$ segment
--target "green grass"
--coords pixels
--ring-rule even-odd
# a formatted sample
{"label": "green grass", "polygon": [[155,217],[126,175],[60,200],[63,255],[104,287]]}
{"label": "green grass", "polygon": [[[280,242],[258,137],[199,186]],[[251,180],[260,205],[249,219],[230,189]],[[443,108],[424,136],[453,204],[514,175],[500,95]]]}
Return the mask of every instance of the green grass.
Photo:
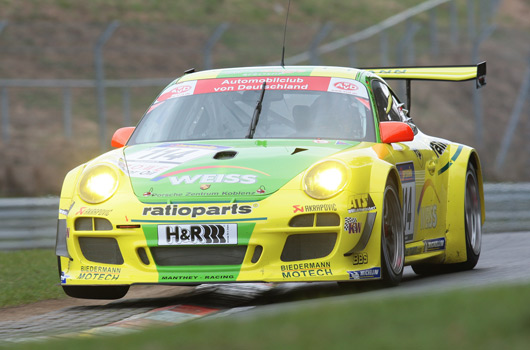
{"label": "green grass", "polygon": [[37,249],[35,250],[25,250],[10,252],[0,252],[0,307],[17,306],[44,300],[62,298],[66,297],[62,290],[58,285],[59,281],[56,256],[53,250],[49,249]]}
{"label": "green grass", "polygon": [[210,321],[192,322],[169,328],[158,328],[119,337],[83,338],[50,341],[45,343],[10,345],[10,349],[40,349],[44,347],[52,349],[96,349],[101,350],[122,348],[130,350],[171,349],[276,349],[377,349],[527,349],[530,342],[530,305],[528,301],[530,286],[516,285],[481,289],[475,288],[436,294],[374,298],[358,295],[316,300],[310,303],[304,303],[293,309],[277,305],[273,312],[265,312],[243,317],[228,317]]}
{"label": "green grass", "polygon": [[[101,350],[123,348],[130,350],[173,349],[178,345],[179,349],[261,349],[342,349],[353,346],[360,349],[386,349],[426,347],[430,349],[497,349],[501,347],[509,349],[526,349],[530,341],[530,285],[511,285],[498,287],[464,289],[445,293],[407,296],[402,295],[374,298],[368,293],[320,299],[300,304],[296,309],[286,308],[279,304],[273,312],[265,312],[252,316],[227,318],[201,322],[192,322],[169,328],[158,328],[119,337],[81,338],[47,341],[44,348],[81,350],[97,348]],[[26,250],[0,253],[0,307],[22,305],[45,299],[64,298],[62,290],[57,286],[58,280],[55,256],[53,250]],[[43,343],[26,343],[17,345],[7,344],[8,349],[43,349]]]}

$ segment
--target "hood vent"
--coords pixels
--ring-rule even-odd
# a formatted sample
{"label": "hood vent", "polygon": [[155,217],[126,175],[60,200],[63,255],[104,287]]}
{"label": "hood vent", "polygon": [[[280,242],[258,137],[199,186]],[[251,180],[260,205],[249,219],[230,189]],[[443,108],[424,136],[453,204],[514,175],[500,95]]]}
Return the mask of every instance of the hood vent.
{"label": "hood vent", "polygon": [[307,149],[305,148],[298,148],[298,147],[290,154],[293,155],[300,152],[307,151]]}
{"label": "hood vent", "polygon": [[237,152],[232,150],[226,150],[228,151],[223,151],[216,153],[213,157],[214,159],[221,160],[231,159],[235,157],[237,154]]}

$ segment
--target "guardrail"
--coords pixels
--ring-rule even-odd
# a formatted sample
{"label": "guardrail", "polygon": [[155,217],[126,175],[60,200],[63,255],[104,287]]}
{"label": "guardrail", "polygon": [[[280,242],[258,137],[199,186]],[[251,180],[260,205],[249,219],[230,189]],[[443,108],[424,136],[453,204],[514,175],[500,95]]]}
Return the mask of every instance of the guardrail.
{"label": "guardrail", "polygon": [[[59,200],[56,196],[51,198],[30,198],[0,199],[0,250],[14,250],[40,248],[51,248],[55,246],[56,224]],[[530,231],[530,183],[501,183],[497,184],[484,184],[485,194],[486,220],[484,227],[484,233],[494,233],[512,231]]]}

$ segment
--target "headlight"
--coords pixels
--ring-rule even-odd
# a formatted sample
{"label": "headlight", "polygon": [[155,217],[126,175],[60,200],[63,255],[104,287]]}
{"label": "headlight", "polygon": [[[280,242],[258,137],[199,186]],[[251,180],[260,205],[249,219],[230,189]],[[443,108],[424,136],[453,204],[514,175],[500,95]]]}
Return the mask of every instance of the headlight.
{"label": "headlight", "polygon": [[111,197],[115,192],[118,186],[118,175],[116,170],[112,166],[100,164],[89,168],[84,171],[79,182],[79,192],[81,199],[88,203],[100,203]]}
{"label": "headlight", "polygon": [[331,197],[343,190],[347,183],[348,179],[348,170],[346,165],[340,161],[332,160],[328,160],[316,164],[307,171],[304,177],[303,182],[305,192],[311,197],[318,199],[326,199]]}

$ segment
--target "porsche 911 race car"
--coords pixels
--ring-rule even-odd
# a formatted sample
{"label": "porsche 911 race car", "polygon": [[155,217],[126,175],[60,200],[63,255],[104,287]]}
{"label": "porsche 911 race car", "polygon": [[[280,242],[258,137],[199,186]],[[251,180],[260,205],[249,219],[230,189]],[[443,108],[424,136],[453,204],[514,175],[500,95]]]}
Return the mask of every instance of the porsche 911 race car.
{"label": "porsche 911 race car", "polygon": [[254,67],[188,72],[165,88],[148,109],[138,126],[118,129],[111,140],[114,149],[70,171],[65,178],[60,199],[56,248],[62,288],[71,297],[112,299],[124,296],[132,284],[196,285],[206,283],[248,282],[288,282],[381,280],[388,285],[399,284],[406,264],[421,274],[470,269],[477,264],[481,247],[481,229],[484,219],[483,181],[479,157],[474,148],[423,134],[384,79],[405,79],[410,107],[410,80],[476,81],[477,87],[485,85],[485,63],[473,66],[360,69],[316,66]]}

